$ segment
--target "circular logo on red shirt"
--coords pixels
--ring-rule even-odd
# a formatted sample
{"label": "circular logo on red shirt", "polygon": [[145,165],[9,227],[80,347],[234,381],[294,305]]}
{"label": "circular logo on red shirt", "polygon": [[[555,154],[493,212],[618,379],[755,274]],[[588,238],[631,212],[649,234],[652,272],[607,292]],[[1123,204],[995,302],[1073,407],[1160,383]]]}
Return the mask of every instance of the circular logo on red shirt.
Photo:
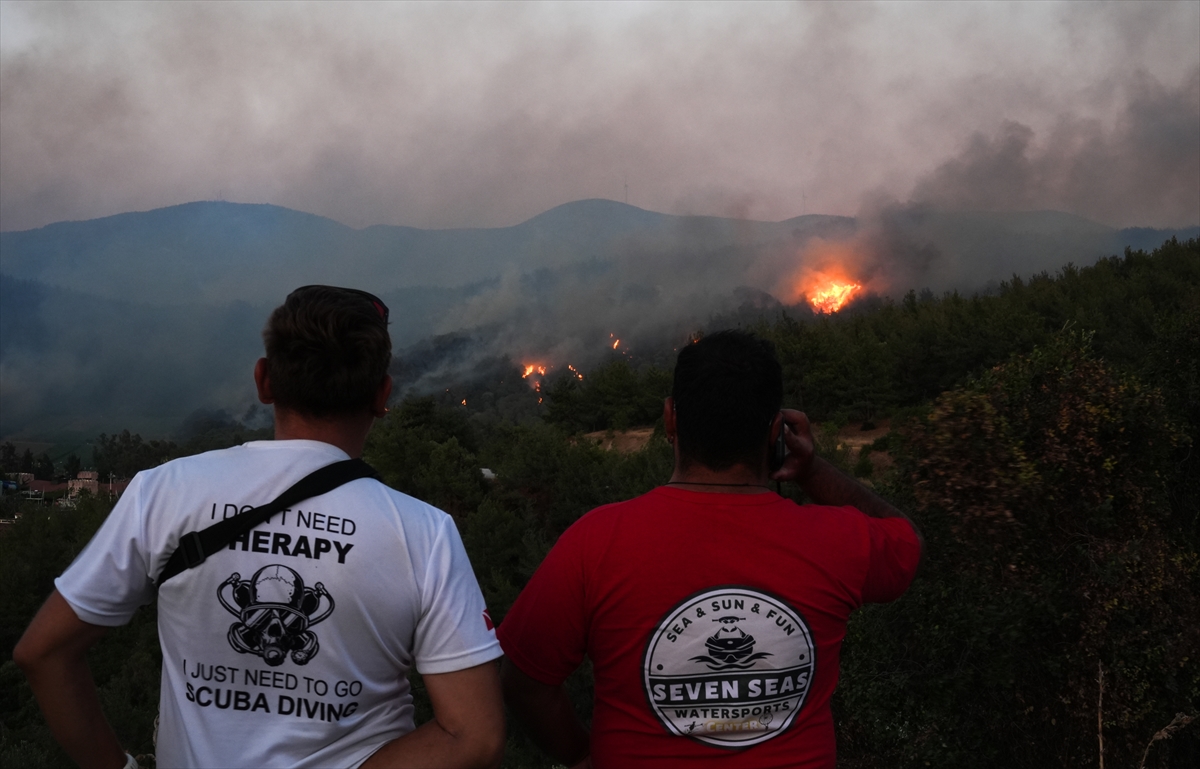
{"label": "circular logo on red shirt", "polygon": [[809,627],[798,612],[774,596],[750,588],[729,586],[710,589],[692,596],[667,614],[652,634],[644,655],[643,684],[652,709],[670,733],[723,747],[749,747],[771,739],[789,728],[805,701],[815,670],[815,648]]}

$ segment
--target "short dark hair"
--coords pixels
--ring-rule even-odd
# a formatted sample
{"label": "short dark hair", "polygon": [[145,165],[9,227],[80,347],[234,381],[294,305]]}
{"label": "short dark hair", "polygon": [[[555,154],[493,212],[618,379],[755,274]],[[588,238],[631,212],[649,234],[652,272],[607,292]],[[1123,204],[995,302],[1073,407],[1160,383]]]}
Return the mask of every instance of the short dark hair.
{"label": "short dark hair", "polygon": [[713,470],[723,470],[737,464],[754,465],[761,460],[771,424],[782,403],[782,369],[771,343],[746,332],[729,330],[714,333],[688,345],[680,351],[675,368],[672,393],[676,417],[677,436],[681,457],[685,463],[696,461]]}
{"label": "short dark hair", "polygon": [[263,331],[268,372],[273,397],[279,406],[316,418],[344,416],[370,410],[378,389],[386,377],[391,360],[391,343],[387,328],[387,311],[382,302],[365,292],[328,286],[306,286],[290,293],[284,303],[273,311]]}

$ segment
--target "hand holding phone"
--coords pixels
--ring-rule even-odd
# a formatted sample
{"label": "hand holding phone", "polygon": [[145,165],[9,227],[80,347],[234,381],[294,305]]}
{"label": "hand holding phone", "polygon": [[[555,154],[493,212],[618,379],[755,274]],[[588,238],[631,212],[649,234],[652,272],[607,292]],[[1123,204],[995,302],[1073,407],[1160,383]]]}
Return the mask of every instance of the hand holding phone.
{"label": "hand holding phone", "polygon": [[803,412],[792,409],[782,409],[782,423],[779,435],[772,448],[772,469],[770,477],[774,480],[802,482],[807,477],[814,453],[814,442],[807,417]]}

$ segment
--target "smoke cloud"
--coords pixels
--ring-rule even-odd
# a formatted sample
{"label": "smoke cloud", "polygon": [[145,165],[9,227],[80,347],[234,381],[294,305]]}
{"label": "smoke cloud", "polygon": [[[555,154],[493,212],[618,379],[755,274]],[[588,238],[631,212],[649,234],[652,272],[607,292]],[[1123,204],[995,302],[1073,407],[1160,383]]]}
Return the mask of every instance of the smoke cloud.
{"label": "smoke cloud", "polygon": [[1100,121],[1063,116],[1040,141],[1032,127],[1008,120],[993,134],[975,133],[963,151],[918,182],[912,194],[913,202],[948,210],[1010,211],[1015,210],[1066,210],[1098,221],[1128,225],[1150,222],[1194,223],[1200,216],[1200,66],[1183,84],[1172,90],[1145,72],[1135,73],[1125,85],[1124,108],[1112,128],[1107,130]]}
{"label": "smoke cloud", "polygon": [[1109,225],[1181,226],[1197,223],[1196,94],[1200,8],[1196,3],[1032,4],[676,4],[60,3],[5,2],[0,6],[0,228],[6,231],[205,199],[272,203],[327,216],[353,226],[481,227],[515,224],[565,201],[601,197],[629,202],[656,211],[779,220],[806,213],[855,215],[868,191],[960,208],[1053,208],[1099,219]]}

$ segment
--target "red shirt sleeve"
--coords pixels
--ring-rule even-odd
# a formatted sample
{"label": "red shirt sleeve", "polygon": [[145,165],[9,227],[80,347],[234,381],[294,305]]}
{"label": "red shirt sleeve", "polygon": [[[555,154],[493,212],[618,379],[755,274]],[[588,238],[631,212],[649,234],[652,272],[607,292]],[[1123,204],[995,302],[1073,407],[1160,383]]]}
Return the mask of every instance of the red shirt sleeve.
{"label": "red shirt sleeve", "polygon": [[580,665],[586,651],[588,609],[586,599],[582,519],[564,532],[534,574],[498,628],[497,635],[505,655],[525,674],[550,686],[558,686]]}
{"label": "red shirt sleeve", "polygon": [[868,570],[861,594],[863,602],[883,603],[897,599],[905,592],[915,575],[921,556],[921,546],[914,527],[903,517],[868,518],[869,550]]}

